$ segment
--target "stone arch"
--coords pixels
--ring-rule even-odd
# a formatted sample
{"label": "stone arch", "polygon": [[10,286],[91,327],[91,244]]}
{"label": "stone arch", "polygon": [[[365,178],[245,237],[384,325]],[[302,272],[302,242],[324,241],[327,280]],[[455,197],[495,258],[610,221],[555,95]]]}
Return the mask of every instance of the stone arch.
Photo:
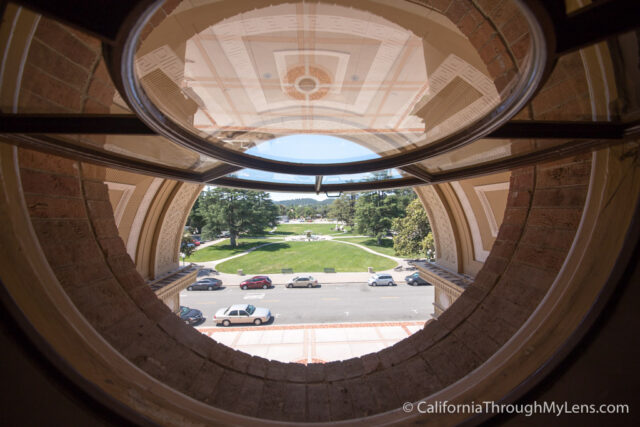
{"label": "stone arch", "polygon": [[[519,335],[528,318],[538,309],[563,267],[563,254],[575,253],[574,235],[581,221],[583,202],[575,198],[575,180],[580,179],[582,191],[587,191],[590,176],[582,171],[592,162],[588,155],[514,172],[505,222],[490,256],[475,282],[440,318],[406,340],[378,353],[343,362],[304,366],[270,361],[233,351],[212,341],[182,324],[144,285],[128,257],[123,243],[115,240],[117,229],[109,224],[109,213],[106,186],[90,177],[77,176],[77,185],[61,187],[59,197],[82,200],[87,210],[82,210],[77,221],[60,220],[59,205],[51,205],[46,215],[36,209],[30,213],[41,246],[62,287],[95,330],[126,358],[139,376],[144,372],[175,390],[215,407],[237,413],[239,417],[254,414],[266,419],[303,421],[312,415],[309,400],[325,402],[324,413],[314,415],[325,421],[366,417],[397,408],[402,399],[420,399],[446,389],[448,385],[464,383],[477,370],[487,369],[487,361],[510,339]],[[39,153],[25,152],[21,154],[22,180],[27,209],[38,195],[32,183],[35,175],[50,180],[73,181],[66,171],[73,171],[72,162],[59,160],[54,164],[64,169],[45,172],[33,168],[44,163]],[[104,280],[90,284],[68,275],[70,260],[60,256],[59,244],[74,245],[79,238],[88,243],[73,261],[75,270],[85,271],[87,259],[104,258]],[[246,387],[258,387],[270,394],[250,406],[211,391],[211,384],[219,381],[240,392]],[[602,189],[623,185],[632,187],[637,169],[628,158],[621,164],[627,172],[610,182],[600,173]],[[564,248],[559,252],[548,247],[549,242],[538,242],[540,257],[534,260],[529,255],[532,247],[530,230],[543,227],[556,239],[551,246]],[[553,210],[544,196],[550,188],[565,195],[559,208]],[[621,152],[602,153],[597,161],[620,162]],[[60,229],[71,225],[78,230],[61,242]],[[589,215],[598,215],[605,197],[597,197],[597,206],[589,206]],[[364,387],[377,397],[363,401],[360,392]],[[286,414],[280,411],[281,405],[303,408]],[[631,214],[608,210],[609,214],[625,216],[627,224]],[[371,420],[387,419],[389,414],[377,416]],[[67,188],[78,188],[80,192],[67,193]],[[530,195],[524,199],[517,194],[524,192]]]}
{"label": "stone arch", "polygon": [[165,274],[178,268],[179,264],[178,254],[182,237],[189,212],[200,192],[202,188],[202,185],[183,183],[177,183],[170,199],[166,204],[166,208],[163,212],[158,231],[155,233],[156,239],[154,259],[154,278],[158,278]]}
{"label": "stone arch", "polygon": [[452,222],[436,186],[423,186],[415,189],[415,190],[423,205],[428,216],[433,231],[436,248],[436,259],[439,264],[453,271],[458,272],[459,262],[459,247]]}

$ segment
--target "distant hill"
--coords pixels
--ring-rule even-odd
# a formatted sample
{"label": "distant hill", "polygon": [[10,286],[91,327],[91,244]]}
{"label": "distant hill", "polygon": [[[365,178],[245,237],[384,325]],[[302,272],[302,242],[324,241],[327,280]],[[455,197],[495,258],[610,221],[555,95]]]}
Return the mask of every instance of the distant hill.
{"label": "distant hill", "polygon": [[297,199],[278,201],[273,203],[289,207],[290,206],[305,206],[310,205],[314,206],[319,205],[328,205],[332,204],[334,199],[330,198],[320,201],[310,198],[301,198]]}

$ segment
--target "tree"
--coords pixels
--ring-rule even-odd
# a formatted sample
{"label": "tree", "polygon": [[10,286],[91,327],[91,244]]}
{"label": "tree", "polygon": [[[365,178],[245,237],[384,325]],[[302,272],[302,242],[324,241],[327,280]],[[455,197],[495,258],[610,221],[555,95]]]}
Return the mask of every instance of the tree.
{"label": "tree", "polygon": [[230,236],[230,246],[237,247],[237,239],[240,234],[249,234],[258,235],[263,234],[266,227],[272,227],[276,225],[278,211],[277,207],[265,192],[229,189],[217,187],[201,194],[198,211],[205,221],[202,232],[205,238],[211,238],[223,231],[228,231]]}
{"label": "tree", "polygon": [[408,256],[421,253],[426,252],[425,243],[432,246],[433,242],[432,234],[430,243],[426,241],[431,232],[430,224],[426,213],[419,199],[414,199],[407,207],[405,217],[393,219],[392,228],[397,234],[393,237],[394,245],[394,249],[397,255]]}
{"label": "tree", "polygon": [[362,194],[358,198],[355,205],[355,220],[358,232],[376,237],[378,245],[381,245],[382,239],[390,230],[393,218],[401,215],[397,211],[397,199],[391,195],[383,191],[375,191]]}
{"label": "tree", "polygon": [[431,261],[435,260],[435,243],[432,230],[430,231],[425,238],[422,243],[423,252],[426,254],[426,258]]}
{"label": "tree", "polygon": [[181,240],[180,251],[184,256],[186,258],[192,255],[195,250],[195,244],[193,243],[193,239],[191,234],[189,231],[185,231],[187,232],[184,232]]}
{"label": "tree", "polygon": [[374,191],[361,194],[357,200],[355,208],[355,219],[358,231],[376,237],[378,245],[381,245],[383,237],[391,231],[393,220],[405,216],[406,209],[410,202],[416,198],[415,193],[411,190],[391,190],[389,191]]}
{"label": "tree", "polygon": [[200,197],[198,197],[195,202],[189,214],[187,219],[186,226],[190,227],[193,230],[197,230],[197,232],[201,232],[203,227],[205,223],[204,219],[200,213],[199,214]]}
{"label": "tree", "polygon": [[355,212],[356,194],[351,193],[339,195],[341,196],[334,200],[329,209],[329,214],[339,222],[343,222],[345,226],[353,228],[354,224]]}

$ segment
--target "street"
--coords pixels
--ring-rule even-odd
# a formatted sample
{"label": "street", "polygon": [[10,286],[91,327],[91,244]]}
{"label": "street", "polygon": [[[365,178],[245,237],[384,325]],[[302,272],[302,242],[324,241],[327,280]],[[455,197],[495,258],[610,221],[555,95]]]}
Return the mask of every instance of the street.
{"label": "street", "polygon": [[207,320],[199,326],[214,326],[213,316],[218,309],[234,304],[249,304],[270,309],[274,319],[269,325],[287,325],[298,324],[403,321],[428,320],[433,312],[434,291],[432,286],[410,286],[400,281],[396,287],[370,287],[365,283],[324,284],[316,288],[286,288],[282,284],[269,289],[243,290],[231,285],[212,291],[181,291],[180,296],[181,305],[201,310]]}

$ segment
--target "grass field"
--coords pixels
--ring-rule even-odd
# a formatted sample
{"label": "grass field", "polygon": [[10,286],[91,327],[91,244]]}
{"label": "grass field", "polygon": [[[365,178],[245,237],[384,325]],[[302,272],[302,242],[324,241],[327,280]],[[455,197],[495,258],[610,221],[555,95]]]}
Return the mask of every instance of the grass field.
{"label": "grass field", "polygon": [[360,244],[374,251],[387,255],[393,256],[397,256],[401,258],[413,258],[420,257],[420,254],[416,254],[409,256],[402,256],[396,255],[393,246],[393,240],[389,238],[382,239],[382,245],[378,246],[376,238],[371,237],[353,237],[355,238],[336,239],[339,240]]}
{"label": "grass field", "polygon": [[377,271],[387,270],[397,265],[393,260],[372,254],[353,246],[329,241],[317,241],[313,242],[283,242],[265,246],[254,251],[247,255],[221,263],[217,267],[218,271],[226,273],[236,273],[239,268],[248,274],[257,274],[280,273],[282,268],[291,268],[295,272],[323,272],[325,268],[333,268],[338,272],[348,272],[367,271],[367,267],[372,267]]}
{"label": "grass field", "polygon": [[273,235],[300,235],[304,234],[308,230],[312,231],[313,234],[324,234],[324,235],[337,233],[336,231],[331,229],[335,228],[335,224],[301,223],[303,224],[279,224]]}
{"label": "grass field", "polygon": [[229,243],[229,238],[219,243],[196,251],[189,257],[184,260],[188,262],[201,262],[217,260],[232,256],[262,244],[277,241],[276,239],[256,238],[238,239],[238,247],[232,248]]}
{"label": "grass field", "polygon": [[343,241],[347,242],[356,243],[365,246],[370,249],[377,252],[387,255],[392,256],[396,256],[393,247],[393,239],[382,239],[382,245],[378,246],[376,238],[372,237],[360,237],[346,238],[342,239],[334,237],[334,239]]}

